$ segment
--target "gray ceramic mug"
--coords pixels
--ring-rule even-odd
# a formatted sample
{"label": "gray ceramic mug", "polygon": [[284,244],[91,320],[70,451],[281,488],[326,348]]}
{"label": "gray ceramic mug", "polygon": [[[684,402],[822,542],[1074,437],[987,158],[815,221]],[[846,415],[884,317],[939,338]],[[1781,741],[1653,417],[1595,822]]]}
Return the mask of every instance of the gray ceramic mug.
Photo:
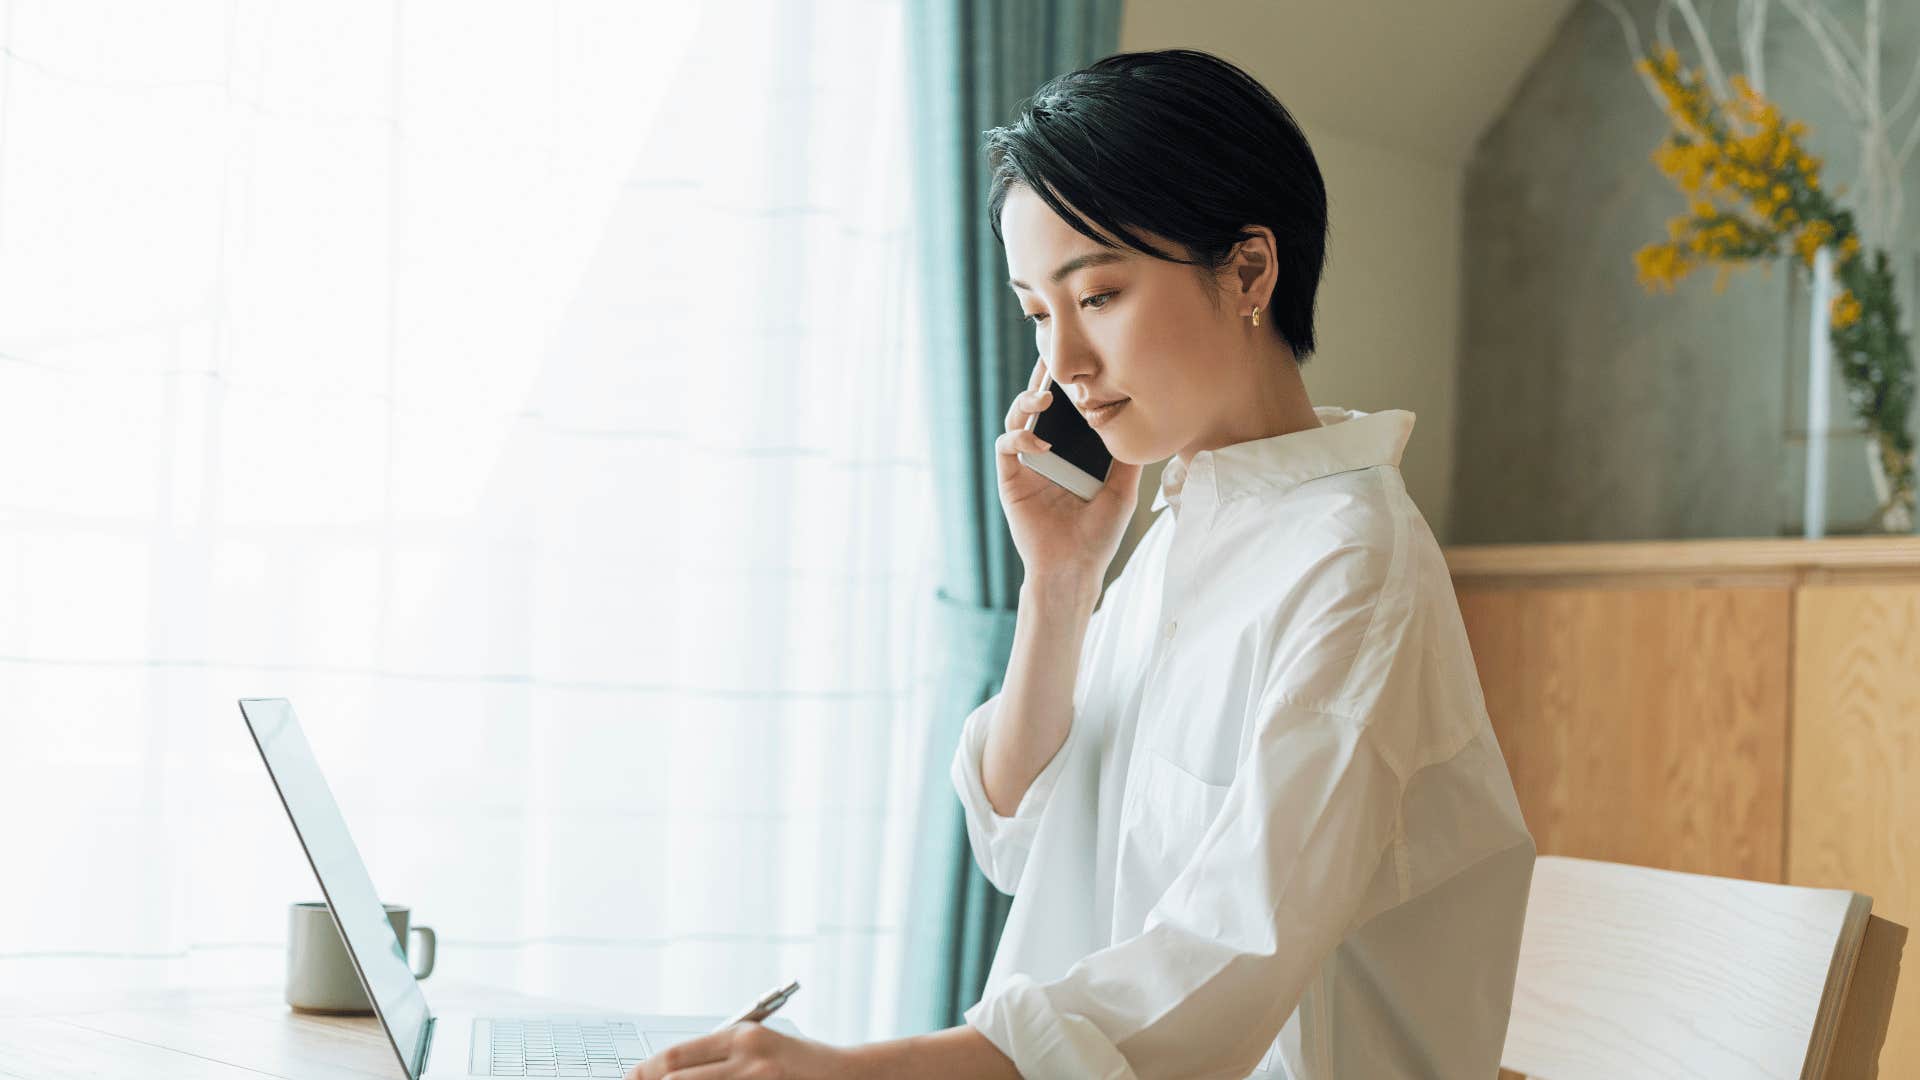
{"label": "gray ceramic mug", "polygon": [[[302,902],[290,906],[285,1001],[295,1009],[332,1014],[370,1015],[373,1010],[325,902]],[[385,903],[384,908],[397,940],[403,943],[417,979],[425,979],[433,972],[438,941],[431,926],[411,927],[411,934],[421,937],[421,961],[414,961],[410,938],[410,907]]]}

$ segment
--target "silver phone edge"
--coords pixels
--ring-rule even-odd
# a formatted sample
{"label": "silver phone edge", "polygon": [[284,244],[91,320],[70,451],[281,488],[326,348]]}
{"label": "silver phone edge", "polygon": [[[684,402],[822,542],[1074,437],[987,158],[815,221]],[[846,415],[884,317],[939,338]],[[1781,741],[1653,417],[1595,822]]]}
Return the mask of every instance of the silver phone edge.
{"label": "silver phone edge", "polygon": [[1097,496],[1104,482],[1049,451],[1036,454],[1018,452],[1016,456],[1019,461],[1084,500],[1090,501]]}

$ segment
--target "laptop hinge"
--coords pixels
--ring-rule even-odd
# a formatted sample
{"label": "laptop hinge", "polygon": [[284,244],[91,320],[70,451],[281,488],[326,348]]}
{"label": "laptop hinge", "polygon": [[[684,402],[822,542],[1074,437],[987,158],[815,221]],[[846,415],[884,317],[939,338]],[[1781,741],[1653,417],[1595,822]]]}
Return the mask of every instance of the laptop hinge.
{"label": "laptop hinge", "polygon": [[429,1015],[424,1028],[424,1036],[421,1041],[418,1059],[413,1072],[415,1080],[424,1076],[430,1056],[431,1047],[438,1018]]}

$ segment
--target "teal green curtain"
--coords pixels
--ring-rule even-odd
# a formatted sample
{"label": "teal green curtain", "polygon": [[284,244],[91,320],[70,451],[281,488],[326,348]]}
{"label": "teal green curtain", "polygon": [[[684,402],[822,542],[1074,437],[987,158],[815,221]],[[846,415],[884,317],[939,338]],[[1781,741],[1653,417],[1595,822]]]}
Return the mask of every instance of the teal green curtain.
{"label": "teal green curtain", "polygon": [[910,104],[923,331],[941,567],[937,597],[937,666],[909,918],[901,1027],[908,1033],[962,1024],[962,1012],[979,998],[1010,900],[987,883],[972,862],[959,805],[948,780],[948,768],[965,716],[999,688],[1010,655],[1022,566],[999,505],[993,447],[1012,396],[1025,386],[1034,358],[1032,335],[1006,285],[1005,257],[985,215],[990,173],[980,142],[983,131],[1010,121],[1017,105],[1047,80],[1118,51],[1121,0],[908,0]]}

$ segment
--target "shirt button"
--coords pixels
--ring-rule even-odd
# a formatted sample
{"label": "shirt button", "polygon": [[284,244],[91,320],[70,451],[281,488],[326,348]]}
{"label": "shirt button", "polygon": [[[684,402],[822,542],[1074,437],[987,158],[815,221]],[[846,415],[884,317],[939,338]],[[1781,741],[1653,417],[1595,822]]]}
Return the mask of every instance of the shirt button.
{"label": "shirt button", "polygon": [[1168,622],[1165,628],[1164,636],[1167,640],[1171,640],[1175,635],[1178,626],[1177,620]]}

